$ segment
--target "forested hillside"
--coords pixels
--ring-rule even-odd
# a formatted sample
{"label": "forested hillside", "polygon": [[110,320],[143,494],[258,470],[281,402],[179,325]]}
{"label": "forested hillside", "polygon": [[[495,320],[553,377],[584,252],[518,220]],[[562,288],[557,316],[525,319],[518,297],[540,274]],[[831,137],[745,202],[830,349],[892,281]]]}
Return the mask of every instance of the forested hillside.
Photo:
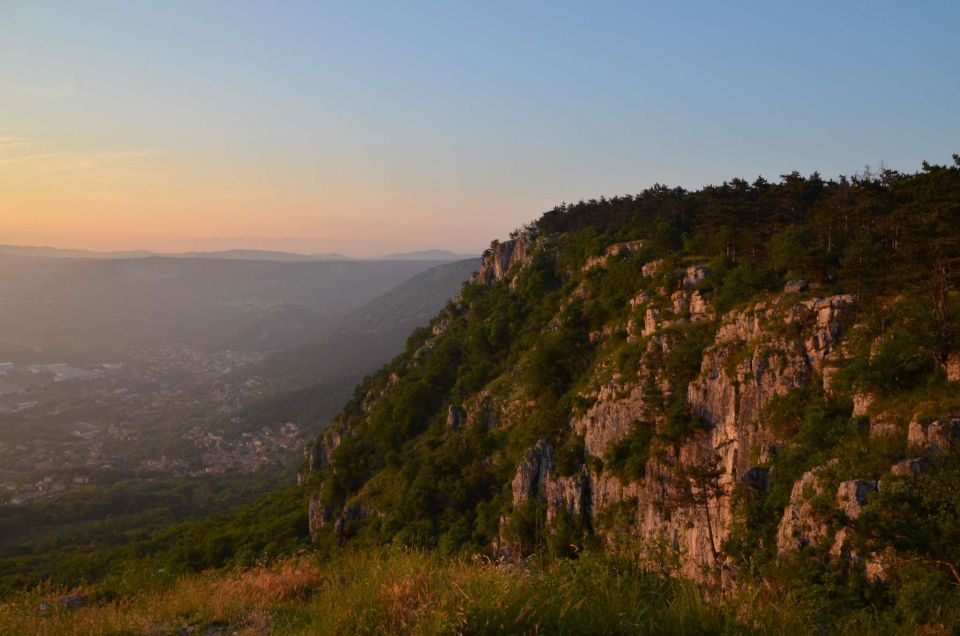
{"label": "forested hillside", "polygon": [[481,553],[515,562],[530,556],[573,557],[587,549],[633,555],[648,567],[689,577],[716,591],[753,589],[759,604],[789,599],[816,608],[823,621],[875,612],[878,620],[943,629],[960,629],[960,496],[954,486],[960,475],[960,358],[960,156],[953,166],[925,165],[916,175],[885,171],[832,180],[788,174],[778,182],[734,180],[694,192],[657,185],[637,195],[561,205],[485,253],[482,268],[429,327],[413,333],[403,354],[361,385],[339,418],[314,444],[308,461],[311,533],[321,546],[353,547],[397,542],[450,554]]}

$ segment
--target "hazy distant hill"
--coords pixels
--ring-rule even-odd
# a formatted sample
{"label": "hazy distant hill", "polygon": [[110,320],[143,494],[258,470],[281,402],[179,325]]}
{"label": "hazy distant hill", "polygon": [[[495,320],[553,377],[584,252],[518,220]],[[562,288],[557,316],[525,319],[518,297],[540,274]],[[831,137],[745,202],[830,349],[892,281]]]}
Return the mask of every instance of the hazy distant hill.
{"label": "hazy distant hill", "polygon": [[61,258],[29,258],[0,255],[0,356],[21,354],[32,345],[48,351],[95,351],[133,346],[150,346],[165,342],[182,343],[203,349],[244,348],[271,351],[310,342],[345,315],[437,263],[433,261],[365,261],[289,262],[220,259],[154,258],[123,259]]}
{"label": "hazy distant hill", "polygon": [[0,254],[6,255],[45,258],[87,258],[102,259],[109,258],[113,259],[142,258],[156,256],[152,252],[144,250],[108,252],[101,252],[86,250],[63,249],[43,246],[0,245]]}
{"label": "hazy distant hill", "polygon": [[399,253],[386,255],[380,260],[427,260],[450,261],[479,258],[479,254],[457,254],[448,250],[433,249],[406,253]]}
{"label": "hazy distant hill", "polygon": [[[66,249],[43,246],[0,245],[0,255],[52,258],[125,259],[161,257],[172,258],[269,261],[290,262],[313,262],[355,260],[342,254],[333,252],[305,254],[272,250],[240,249],[209,251],[165,252],[157,252],[146,250],[120,251],[101,251]],[[479,258],[479,254],[459,254],[448,250],[433,249],[406,253],[396,253],[377,258],[356,260],[454,261],[472,258]]]}
{"label": "hazy distant hill", "polygon": [[299,421],[308,435],[317,432],[339,412],[351,397],[358,382],[403,350],[406,340],[416,328],[423,326],[457,294],[464,283],[480,264],[480,259],[470,259],[436,266],[423,272],[354,311],[312,344],[274,354],[258,364],[235,373],[237,379],[257,377],[274,386],[275,394],[247,405],[240,414],[246,422]]}
{"label": "hazy distant hill", "polygon": [[436,266],[422,272],[352,312],[329,328],[313,343],[273,355],[245,373],[257,375],[288,388],[296,388],[324,382],[334,382],[339,385],[347,377],[349,388],[358,380],[403,350],[406,339],[418,327],[423,326],[455,296],[463,284],[479,266],[480,259],[469,259]]}
{"label": "hazy distant hill", "polygon": [[218,259],[227,260],[246,260],[292,262],[344,261],[352,259],[344,255],[336,253],[301,254],[277,251],[242,249],[207,252],[199,251],[189,252],[160,254],[165,257],[174,258]]}

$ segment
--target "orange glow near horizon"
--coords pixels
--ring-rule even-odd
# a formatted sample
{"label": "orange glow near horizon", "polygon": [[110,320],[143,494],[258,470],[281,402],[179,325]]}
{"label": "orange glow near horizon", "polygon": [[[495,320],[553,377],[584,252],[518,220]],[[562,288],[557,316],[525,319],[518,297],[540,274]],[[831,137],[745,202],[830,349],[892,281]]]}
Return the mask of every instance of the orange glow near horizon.
{"label": "orange glow near horizon", "polygon": [[373,256],[393,251],[438,248],[475,252],[505,231],[482,218],[465,242],[463,229],[438,222],[449,208],[436,191],[433,200],[421,200],[417,191],[393,178],[393,187],[365,188],[344,173],[326,181],[318,175],[295,175],[299,182],[288,176],[286,183],[238,176],[214,164],[177,160],[168,150],[148,148],[129,150],[78,150],[16,136],[7,131],[0,133],[0,243],[101,250],[149,249],[159,251],[244,248],[277,249],[305,252],[339,251],[353,256]]}

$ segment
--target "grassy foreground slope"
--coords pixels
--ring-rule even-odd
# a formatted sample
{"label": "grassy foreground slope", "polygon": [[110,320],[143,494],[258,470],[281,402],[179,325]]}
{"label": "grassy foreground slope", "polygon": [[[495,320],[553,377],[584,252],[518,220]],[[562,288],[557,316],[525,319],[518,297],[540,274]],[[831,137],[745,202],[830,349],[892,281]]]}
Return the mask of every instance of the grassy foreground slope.
{"label": "grassy foreground slope", "polygon": [[[139,592],[121,599],[105,599],[73,609],[67,608],[70,590],[43,587],[14,596],[0,606],[0,634],[207,634],[211,633],[356,634],[753,634],[802,633],[809,617],[782,611],[780,606],[737,597],[708,604],[694,584],[638,570],[633,559],[588,554],[579,559],[509,566],[482,559],[444,558],[424,552],[389,549],[343,553],[329,560],[302,555],[267,566],[246,569],[211,571],[164,583],[146,571],[130,576],[129,585]],[[859,633],[876,626],[866,614],[836,628],[838,633]],[[96,587],[78,591],[87,599],[97,599]]]}

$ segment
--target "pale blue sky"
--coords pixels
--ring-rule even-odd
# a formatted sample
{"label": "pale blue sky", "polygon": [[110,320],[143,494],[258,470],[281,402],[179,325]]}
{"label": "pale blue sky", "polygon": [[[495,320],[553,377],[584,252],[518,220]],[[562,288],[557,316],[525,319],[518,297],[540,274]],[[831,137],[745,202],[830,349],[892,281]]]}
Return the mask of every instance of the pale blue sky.
{"label": "pale blue sky", "polygon": [[784,172],[853,173],[868,163],[914,171],[922,160],[946,162],[960,145],[960,2],[781,3],[777,2],[576,3],[476,2],[57,2],[0,0],[0,226],[1,242],[42,242],[75,247],[149,247],[246,246],[306,250],[334,249],[359,255],[432,247],[474,251],[561,201],[638,191],[656,182],[694,187],[737,176],[774,178]]}

